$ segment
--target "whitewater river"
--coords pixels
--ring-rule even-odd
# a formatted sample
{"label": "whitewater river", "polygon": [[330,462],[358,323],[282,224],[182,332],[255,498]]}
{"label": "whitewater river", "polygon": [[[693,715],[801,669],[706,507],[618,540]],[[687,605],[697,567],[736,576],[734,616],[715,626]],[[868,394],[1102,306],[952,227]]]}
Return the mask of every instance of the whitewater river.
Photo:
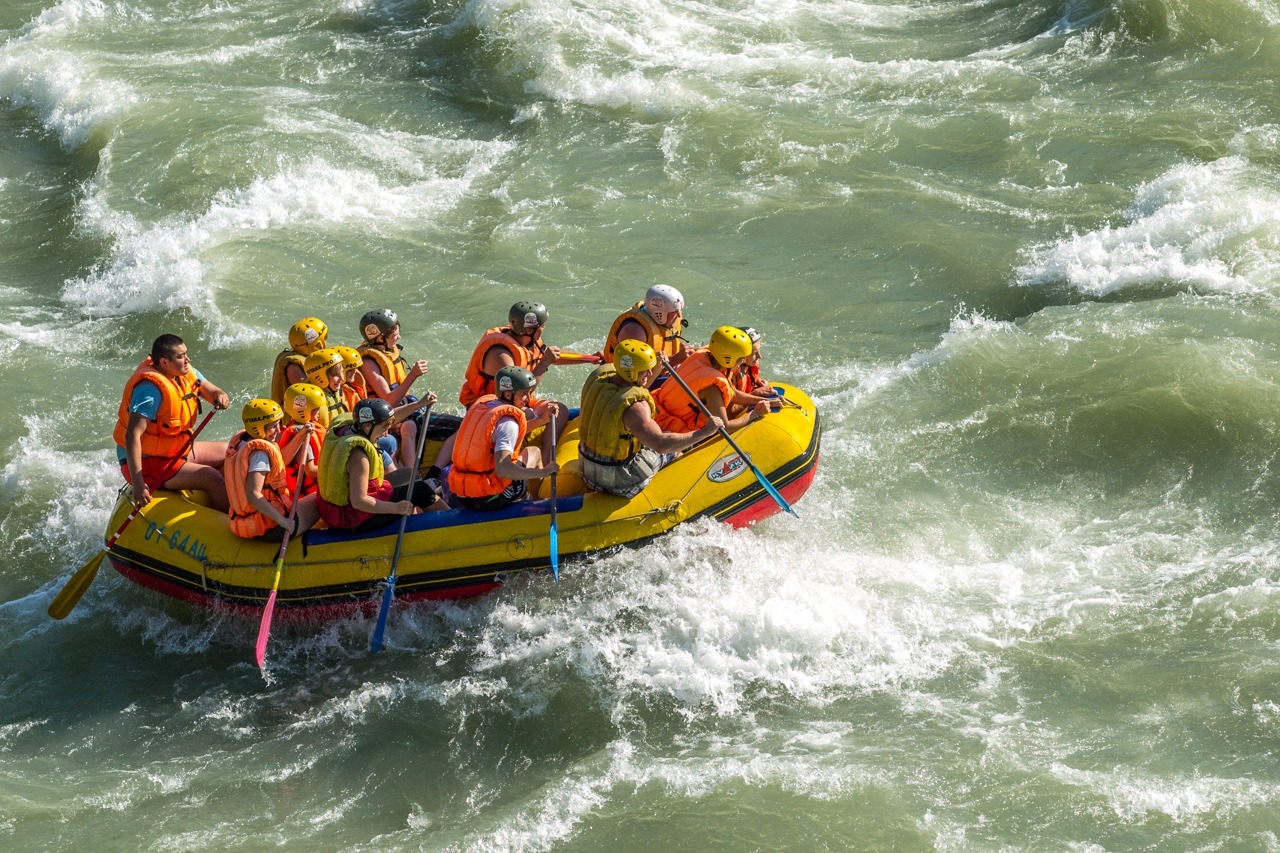
{"label": "whitewater river", "polygon": [[[198,849],[592,851],[891,850],[1280,850],[1280,1],[1263,0],[9,0],[0,5],[0,844],[4,850]],[[683,290],[695,341],[725,322],[764,330],[766,374],[808,389],[825,419],[819,474],[796,511],[743,531],[693,524],[649,547],[519,579],[485,598],[393,611],[383,653],[368,655],[369,619],[276,628],[265,674],[252,663],[256,624],[183,606],[132,585],[107,566],[66,621],[44,612],[67,579],[99,550],[120,479],[110,433],[124,380],[160,332],[181,334],[201,370],[240,403],[260,393],[290,323],[316,314],[349,344],[365,309],[396,309],[409,354],[431,361],[426,383],[451,403],[474,342],[520,298],[548,304],[550,343],[593,351],[613,318],[658,281]],[[575,399],[586,370],[560,366],[546,380],[548,396]],[[236,412],[212,420],[209,436],[230,436]]]}

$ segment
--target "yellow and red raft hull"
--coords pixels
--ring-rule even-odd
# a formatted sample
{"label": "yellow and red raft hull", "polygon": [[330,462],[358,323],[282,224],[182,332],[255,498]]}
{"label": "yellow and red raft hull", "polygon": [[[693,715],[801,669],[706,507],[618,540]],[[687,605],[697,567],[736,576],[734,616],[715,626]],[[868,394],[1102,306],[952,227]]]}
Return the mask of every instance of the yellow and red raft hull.
{"label": "yellow and red raft hull", "polygon": [[[618,546],[639,546],[686,521],[709,516],[741,528],[781,511],[739,455],[720,436],[706,441],[660,471],[641,494],[630,500],[584,490],[576,474],[578,437],[575,420],[560,442],[556,453],[563,470],[558,478],[557,513],[559,559],[562,564]],[[272,585],[279,546],[240,539],[230,532],[225,515],[200,503],[195,493],[161,491],[107,552],[111,563],[125,577],[145,587],[199,605],[260,612]],[[400,600],[462,598],[491,591],[515,572],[550,569],[550,499],[542,496],[490,514],[461,509],[409,516],[397,572],[396,595]],[[319,617],[373,607],[389,573],[399,524],[361,535],[315,529],[289,543],[277,601],[280,616]],[[789,405],[733,434],[736,443],[790,504],[799,499],[812,483],[818,459],[821,429],[816,407],[801,390],[783,385]],[[122,497],[107,528],[114,531],[129,512],[130,502]]]}

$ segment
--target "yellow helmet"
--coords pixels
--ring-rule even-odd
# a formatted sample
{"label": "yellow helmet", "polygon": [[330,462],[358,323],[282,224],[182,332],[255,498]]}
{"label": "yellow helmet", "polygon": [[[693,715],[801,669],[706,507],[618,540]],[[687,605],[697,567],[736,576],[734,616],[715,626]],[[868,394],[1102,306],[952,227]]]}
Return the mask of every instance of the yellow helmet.
{"label": "yellow helmet", "polygon": [[721,326],[714,331],[710,340],[709,349],[712,360],[717,366],[726,369],[731,369],[752,353],[753,346],[750,338],[746,332],[739,328],[731,326]]}
{"label": "yellow helmet", "polygon": [[304,362],[304,369],[309,379],[315,384],[323,388],[329,386],[327,375],[330,368],[343,365],[343,359],[340,353],[334,348],[323,348],[307,356]]}
{"label": "yellow helmet", "polygon": [[289,342],[292,349],[303,355],[308,355],[326,346],[327,326],[322,320],[310,316],[299,321],[292,326],[289,333]]}
{"label": "yellow helmet", "polygon": [[359,351],[355,348],[343,345],[335,345],[332,349],[336,350],[341,357],[345,369],[358,369],[361,365],[363,361],[363,357]]}
{"label": "yellow helmet", "polygon": [[260,439],[266,439],[266,429],[271,425],[280,422],[284,416],[281,406],[274,401],[269,399],[260,398],[251,400],[242,408],[242,419],[246,432],[251,438]]}
{"label": "yellow helmet", "polygon": [[285,389],[283,397],[283,408],[294,422],[300,424],[308,423],[318,420],[314,416],[316,411],[327,410],[327,403],[322,389],[311,383],[295,383],[290,385]]}
{"label": "yellow helmet", "polygon": [[657,355],[650,345],[637,340],[628,339],[620,342],[615,348],[613,362],[619,376],[624,380],[632,383],[637,382],[640,374],[654,367],[658,362]]}

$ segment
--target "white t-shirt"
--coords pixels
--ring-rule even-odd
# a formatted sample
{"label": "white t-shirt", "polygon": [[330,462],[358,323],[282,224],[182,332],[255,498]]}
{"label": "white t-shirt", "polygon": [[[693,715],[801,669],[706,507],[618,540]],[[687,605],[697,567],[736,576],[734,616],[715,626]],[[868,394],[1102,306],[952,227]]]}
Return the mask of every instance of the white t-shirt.
{"label": "white t-shirt", "polygon": [[266,451],[258,450],[252,452],[249,457],[247,467],[247,473],[269,473],[271,469],[271,455]]}
{"label": "white t-shirt", "polygon": [[518,453],[516,445],[519,438],[519,427],[517,421],[511,417],[502,417],[496,423],[493,435],[493,452],[508,451],[514,456]]}

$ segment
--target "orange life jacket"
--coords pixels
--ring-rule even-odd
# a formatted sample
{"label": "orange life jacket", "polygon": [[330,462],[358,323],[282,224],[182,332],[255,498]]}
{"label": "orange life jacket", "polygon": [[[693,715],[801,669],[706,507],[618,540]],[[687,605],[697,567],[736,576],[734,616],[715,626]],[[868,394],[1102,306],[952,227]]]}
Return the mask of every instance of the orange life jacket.
{"label": "orange life jacket", "polygon": [[[516,445],[517,450],[522,445],[527,431],[525,414],[521,408],[498,400],[497,396],[487,395],[478,399],[468,410],[457,432],[448,479],[449,489],[457,496],[471,498],[484,498],[500,494],[512,481],[499,477],[494,470],[493,436],[498,420],[503,417],[513,417],[518,424],[519,433]],[[498,405],[489,405],[497,400]]]}
{"label": "orange life jacket", "polygon": [[[317,423],[315,429],[309,439],[308,447],[285,464],[287,483],[297,484],[296,491],[299,498],[317,491],[317,478],[306,473],[303,467],[303,460],[308,458],[314,463],[318,463],[326,430]],[[288,446],[302,425],[295,424],[283,429],[280,441],[280,447]],[[304,470],[300,484],[297,478],[300,469]]]}
{"label": "orange life jacket", "polygon": [[759,364],[753,365],[747,365],[744,361],[733,373],[735,389],[743,393],[755,395],[756,391],[763,383],[760,378],[760,369]]}
{"label": "orange life jacket", "polygon": [[[484,372],[483,367],[486,354],[496,346],[505,348],[510,354],[516,366],[532,370],[541,358],[545,348],[540,339],[535,339],[527,349],[513,337],[509,326],[493,328],[487,331],[477,345],[466,368],[464,382],[459,395],[459,401],[465,406],[470,407],[483,396],[495,394],[494,376]],[[531,405],[537,402],[536,398],[531,396]]]}
{"label": "orange life jacket", "polygon": [[285,478],[285,467],[279,445],[264,439],[249,439],[247,433],[242,431],[229,442],[224,470],[230,508],[228,514],[231,531],[240,538],[255,538],[276,527],[277,523],[260,512],[249,500],[246,484],[250,456],[257,451],[265,451],[270,455],[271,469],[266,475],[261,494],[283,515],[289,515],[290,494]]}
{"label": "orange life jacket", "polygon": [[[367,341],[356,348],[366,361],[372,361],[375,367],[391,387],[395,387],[404,381],[407,375],[406,363],[403,354],[403,349],[397,343],[394,353],[389,353]],[[376,390],[369,386],[366,397],[378,397]]]}
{"label": "orange life jacket", "polygon": [[[707,420],[700,406],[692,400],[678,382],[673,380],[665,383],[654,392],[654,399],[659,409],[655,419],[664,430],[683,433],[694,431],[705,425]],[[716,387],[722,396],[726,410],[733,396],[733,389],[726,374],[711,361],[709,353],[705,348],[699,348],[675,369],[696,396],[709,387]]]}
{"label": "orange life jacket", "polygon": [[357,369],[354,371],[353,378],[349,382],[344,378],[344,386],[352,389],[357,395],[356,400],[364,399],[369,397],[367,381],[363,373]]}
{"label": "orange life jacket", "polygon": [[620,341],[619,333],[623,325],[630,321],[638,322],[647,332],[648,338],[645,342],[658,354],[673,357],[684,349],[684,342],[679,336],[679,330],[671,330],[658,324],[643,308],[643,302],[637,302],[632,308],[615,319],[608,334],[603,352],[604,363],[612,363],[615,348]]}
{"label": "orange life jacket", "polygon": [[198,381],[194,367],[181,376],[168,377],[153,366],[149,356],[139,364],[126,384],[113,433],[116,444],[124,447],[130,414],[129,406],[133,392],[138,383],[145,380],[150,381],[159,388],[161,397],[154,421],[149,419],[140,440],[143,456],[175,458],[186,448],[199,412]]}
{"label": "orange life jacket", "polygon": [[347,411],[353,412],[356,405],[363,397],[352,385],[344,383],[340,388],[340,393]]}

